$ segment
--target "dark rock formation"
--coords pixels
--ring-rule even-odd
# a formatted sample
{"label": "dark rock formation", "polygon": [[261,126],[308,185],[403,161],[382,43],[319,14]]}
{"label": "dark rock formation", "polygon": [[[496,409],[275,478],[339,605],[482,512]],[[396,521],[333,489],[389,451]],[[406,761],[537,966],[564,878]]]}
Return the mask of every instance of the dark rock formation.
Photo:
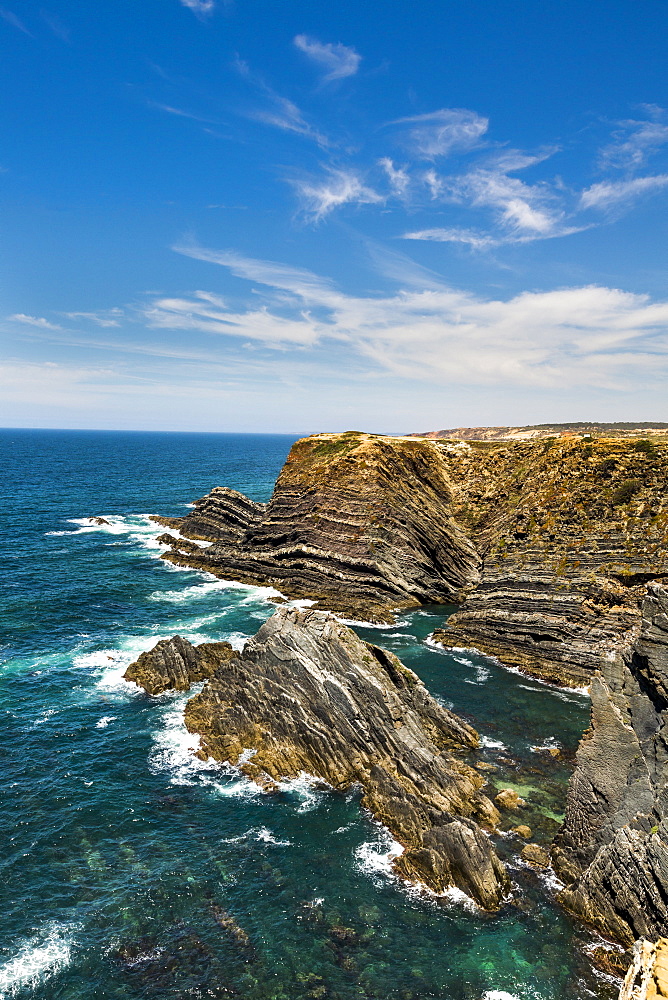
{"label": "dark rock formation", "polygon": [[222,658],[200,694],[188,701],[185,719],[189,731],[200,734],[202,754],[240,766],[246,775],[269,789],[279,780],[307,773],[338,789],[362,786],[362,803],[406,848],[394,864],[400,875],[439,891],[455,885],[487,909],[497,909],[508,887],[508,877],[480,823],[491,830],[499,820],[498,812],[481,790],[485,779],[460,756],[478,745],[478,735],[466,723],[434,701],[418,677],[390,653],[361,641],[352,631],[325,613],[283,607],[276,611],[239,655]]}
{"label": "dark rock formation", "polygon": [[172,551],[162,557],[178,564],[206,570],[217,576],[253,584],[272,585],[291,598],[317,598],[320,607],[365,619],[391,620],[395,608],[455,601],[478,580],[479,557],[470,541],[454,521],[450,507],[451,492],[445,452],[439,444],[354,434],[321,435],[301,440],[293,446],[268,505],[254,503],[233,490],[218,488],[196,503],[194,512],[181,519],[158,519],[188,538],[214,539],[213,544],[196,554],[175,540]]}
{"label": "dark rock formation", "polygon": [[206,643],[196,646],[177,635],[169,639],[160,641],[153,649],[142,653],[138,660],[130,664],[123,678],[135,683],[151,695],[156,695],[167,690],[188,691],[193,682],[201,681],[211,676],[217,664],[236,654],[228,642]]}
{"label": "dark rock formation", "polygon": [[569,786],[565,822],[555,842],[553,854],[556,870],[568,884],[561,894],[562,903],[607,935],[627,945],[640,936],[654,939],[668,933],[668,677],[668,588],[652,583],[642,607],[642,627],[636,641],[604,662],[602,673],[592,680],[592,725],[583,738],[577,756],[577,766]]}

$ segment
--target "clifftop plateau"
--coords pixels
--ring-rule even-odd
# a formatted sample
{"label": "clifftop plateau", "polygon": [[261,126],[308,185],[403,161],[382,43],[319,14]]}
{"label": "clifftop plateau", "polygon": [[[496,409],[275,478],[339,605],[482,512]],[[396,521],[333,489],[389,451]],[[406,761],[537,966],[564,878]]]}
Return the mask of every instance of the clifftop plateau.
{"label": "clifftop plateau", "polygon": [[495,441],[530,440],[544,439],[556,436],[600,436],[626,438],[661,435],[665,437],[668,433],[668,423],[654,422],[640,422],[636,423],[624,422],[609,423],[576,422],[564,424],[547,424],[516,426],[493,426],[463,427],[420,433],[413,433],[407,436],[436,439]]}

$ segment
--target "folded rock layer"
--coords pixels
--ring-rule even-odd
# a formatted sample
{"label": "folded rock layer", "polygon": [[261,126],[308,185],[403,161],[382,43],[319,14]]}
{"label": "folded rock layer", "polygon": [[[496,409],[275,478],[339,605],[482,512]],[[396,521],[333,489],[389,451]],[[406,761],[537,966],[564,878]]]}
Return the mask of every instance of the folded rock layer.
{"label": "folded rock layer", "polygon": [[[201,693],[187,703],[185,718],[189,731],[200,734],[201,752],[221,762],[239,764],[246,775],[266,787],[306,773],[340,790],[361,786],[363,805],[388,828],[405,849],[393,864],[400,875],[439,892],[455,885],[486,909],[497,910],[508,888],[508,876],[482,826],[492,830],[500,816],[481,789],[485,780],[461,756],[479,744],[475,730],[435,701],[418,678],[391,653],[361,641],[354,632],[325,613],[284,607],[279,609],[246,644],[241,654],[221,657]],[[166,660],[163,649],[158,649],[157,671]],[[201,647],[191,647],[191,659],[197,661]]]}
{"label": "folded rock layer", "polygon": [[395,608],[456,601],[479,579],[479,558],[473,545],[453,519],[450,507],[451,492],[445,452],[438,444],[353,434],[321,435],[298,441],[292,448],[268,505],[256,504],[235,491],[219,487],[195,504],[195,511],[181,519],[156,519],[190,539],[214,540],[198,553],[187,551],[177,538],[165,558],[175,563],[208,570],[219,577],[275,587],[289,597],[317,599],[320,607],[367,619],[391,620]]}

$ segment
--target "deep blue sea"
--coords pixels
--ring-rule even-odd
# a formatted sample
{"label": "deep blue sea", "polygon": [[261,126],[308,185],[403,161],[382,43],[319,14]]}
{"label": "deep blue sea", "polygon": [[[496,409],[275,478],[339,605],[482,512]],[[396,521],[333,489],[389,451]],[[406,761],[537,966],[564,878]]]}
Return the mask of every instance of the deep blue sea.
{"label": "deep blue sea", "polygon": [[[578,1000],[615,997],[615,987],[593,973],[583,953],[595,940],[554,904],[555,880],[536,874],[517,859],[522,842],[510,832],[498,839],[516,886],[513,900],[498,916],[485,915],[455,893],[440,899],[410,888],[391,874],[392,839],[359,809],[357,793],[333,794],[302,780],[286,783],[279,795],[266,795],[233,770],[202,762],[193,756],[194,742],[181,723],[186,694],[149,698],[121,678],[126,667],[143,650],[177,632],[195,642],[226,639],[239,647],[273,611],[269,590],[227,583],[164,563],[149,514],[183,515],[191,502],[216,485],[230,485],[257,500],[267,500],[293,439],[284,436],[0,430],[1,524],[3,603],[0,655],[0,1000],[175,1000],[238,997],[244,1000],[391,1000]],[[482,758],[493,765],[490,788],[515,787],[530,803],[504,824],[528,823],[540,843],[549,841],[560,818],[573,750],[588,721],[587,696],[541,685],[470,651],[435,648],[425,641],[452,609],[431,607],[404,616],[394,628],[359,628],[361,635],[391,649],[420,674],[434,695],[471,721],[483,736]],[[86,519],[100,515],[111,523],[91,526]],[[234,932],[230,916],[249,938]]]}

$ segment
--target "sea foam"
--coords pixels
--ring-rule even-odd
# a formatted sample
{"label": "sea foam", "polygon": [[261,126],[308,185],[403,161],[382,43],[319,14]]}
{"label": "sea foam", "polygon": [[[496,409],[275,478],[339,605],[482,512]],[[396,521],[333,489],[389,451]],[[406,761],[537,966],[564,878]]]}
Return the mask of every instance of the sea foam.
{"label": "sea foam", "polygon": [[26,988],[34,989],[46,980],[69,965],[74,944],[74,934],[77,925],[49,922],[35,936],[20,943],[13,956],[0,966],[0,1000],[13,997]]}

